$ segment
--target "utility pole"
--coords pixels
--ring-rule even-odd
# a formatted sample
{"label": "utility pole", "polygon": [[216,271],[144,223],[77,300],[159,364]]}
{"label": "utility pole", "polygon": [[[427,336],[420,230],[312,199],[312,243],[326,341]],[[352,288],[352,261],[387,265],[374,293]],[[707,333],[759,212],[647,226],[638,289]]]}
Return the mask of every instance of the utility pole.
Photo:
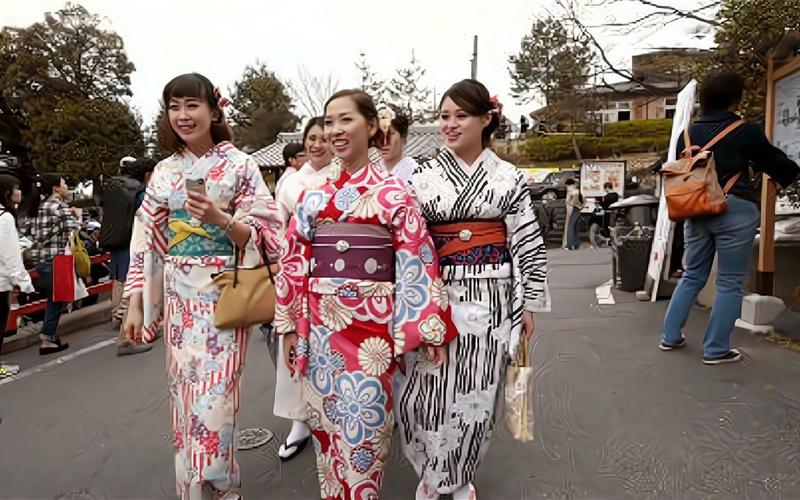
{"label": "utility pole", "polygon": [[478,37],[479,36],[475,35],[473,41],[473,56],[471,62],[471,79],[477,79],[478,51]]}

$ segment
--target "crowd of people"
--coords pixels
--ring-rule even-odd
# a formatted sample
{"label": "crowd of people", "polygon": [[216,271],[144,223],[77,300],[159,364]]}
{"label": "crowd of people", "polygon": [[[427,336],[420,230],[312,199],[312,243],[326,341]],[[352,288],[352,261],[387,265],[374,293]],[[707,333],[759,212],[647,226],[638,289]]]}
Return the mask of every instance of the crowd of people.
{"label": "crowd of people", "polygon": [[[113,246],[109,275],[115,281],[114,316],[119,323],[118,354],[147,351],[162,334],[167,354],[166,373],[171,405],[177,494],[182,498],[238,498],[242,484],[236,459],[236,415],[240,402],[240,386],[252,325],[221,328],[216,320],[221,301],[215,278],[229,268],[276,264],[274,332],[279,337],[274,414],[293,422],[277,454],[290,461],[313,442],[322,499],[379,498],[390,446],[399,446],[419,478],[416,499],[433,499],[450,494],[456,500],[477,498],[474,477],[493,435],[506,367],[535,331],[535,314],[550,310],[545,247],[534,206],[522,173],[491,151],[492,137],[500,122],[502,106],[478,80],[458,81],[444,93],[439,104],[439,127],[445,143],[436,157],[420,164],[403,154],[410,122],[397,108],[378,107],[363,90],[340,90],[326,101],[323,116],[311,118],[304,128],[301,145],[286,145],[283,157],[291,169],[277,182],[274,199],[252,158],[232,145],[233,134],[225,119],[225,100],[207,77],[194,73],[176,77],[163,88],[164,114],[158,128],[160,146],[172,156],[137,171],[140,183],[133,202],[135,214],[126,238]],[[731,192],[731,212],[711,222],[689,222],[687,253],[700,259],[689,266],[668,312],[661,348],[668,351],[685,345],[681,329],[693,297],[706,277],[717,237],[721,278],[731,275],[731,287],[721,287],[704,358],[721,362],[736,357],[719,332],[730,332],[746,247],[751,245],[757,210]],[[56,333],[63,303],[52,301],[52,260],[66,251],[71,232],[80,228],[81,213],[64,202],[66,187],[61,176],[44,176],[34,217],[27,224],[36,243],[39,286],[48,300],[39,352],[44,356],[69,348]],[[10,290],[33,291],[20,255],[15,208],[20,204],[19,183],[0,175],[0,242],[4,267],[0,277],[0,304],[6,304]],[[736,150],[734,140],[754,140],[761,153],[725,163],[732,173],[743,170],[747,158],[762,164],[782,184],[798,176],[761,136],[719,142]],[[707,140],[704,122],[724,124],[735,116],[724,110],[736,102],[704,98],[708,119],[690,129],[694,141]],[[584,203],[576,185],[568,186],[565,248],[577,249],[577,215]],[[103,223],[86,225],[88,248],[102,246]],[[731,250],[722,235],[737,231]],[[382,159],[373,163],[368,152],[377,147]]]}

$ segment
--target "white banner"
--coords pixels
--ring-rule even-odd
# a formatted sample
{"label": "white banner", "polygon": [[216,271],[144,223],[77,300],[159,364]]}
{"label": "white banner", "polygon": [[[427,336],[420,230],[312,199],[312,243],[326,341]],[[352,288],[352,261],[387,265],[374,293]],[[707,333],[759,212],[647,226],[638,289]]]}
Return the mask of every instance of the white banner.
{"label": "white banner", "polygon": [[[645,284],[645,288],[650,294],[651,302],[657,299],[660,280],[669,276],[670,271],[668,262],[670,257],[674,224],[669,218],[662,183],[659,182],[660,198],[658,215]],[[678,140],[686,127],[690,124],[694,109],[697,81],[691,80],[678,95],[675,113],[672,126],[671,137],[667,161],[673,161],[677,159],[676,149]]]}

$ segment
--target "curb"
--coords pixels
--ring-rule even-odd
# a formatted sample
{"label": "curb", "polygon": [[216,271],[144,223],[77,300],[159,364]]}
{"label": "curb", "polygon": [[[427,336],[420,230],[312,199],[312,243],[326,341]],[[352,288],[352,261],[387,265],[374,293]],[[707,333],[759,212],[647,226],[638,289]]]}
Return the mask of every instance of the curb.
{"label": "curb", "polygon": [[[58,332],[59,336],[62,337],[103,323],[110,322],[111,318],[111,300],[105,300],[93,305],[79,309],[71,313],[62,315],[59,323]],[[39,342],[39,333],[41,329],[41,322],[35,324],[36,328],[25,327],[23,331],[19,330],[17,334],[11,337],[6,337],[3,346],[3,355],[24,349]]]}

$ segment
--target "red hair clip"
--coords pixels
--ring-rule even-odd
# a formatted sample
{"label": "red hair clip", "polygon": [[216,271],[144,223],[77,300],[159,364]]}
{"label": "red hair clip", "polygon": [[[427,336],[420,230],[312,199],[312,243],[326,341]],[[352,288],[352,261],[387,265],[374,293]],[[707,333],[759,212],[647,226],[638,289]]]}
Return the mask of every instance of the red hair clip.
{"label": "red hair clip", "polygon": [[231,104],[231,101],[227,98],[222,96],[220,91],[218,87],[217,86],[214,90],[214,96],[217,101],[217,103],[220,108],[224,108]]}
{"label": "red hair clip", "polygon": [[490,111],[492,112],[496,112],[498,115],[502,115],[503,111],[503,105],[499,100],[498,96],[496,95],[491,97],[489,101],[494,107],[494,109]]}

